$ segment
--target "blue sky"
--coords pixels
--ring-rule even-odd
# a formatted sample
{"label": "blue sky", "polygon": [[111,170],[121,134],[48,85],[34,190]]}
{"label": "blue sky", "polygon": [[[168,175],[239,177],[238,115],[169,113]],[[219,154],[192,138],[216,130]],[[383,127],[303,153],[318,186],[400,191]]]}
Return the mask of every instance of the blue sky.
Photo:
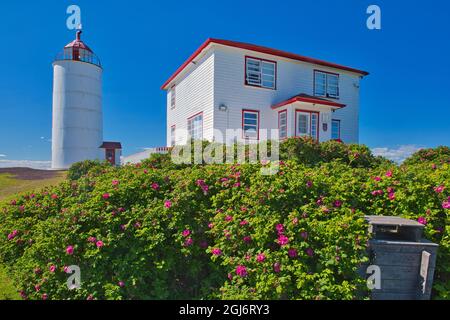
{"label": "blue sky", "polygon": [[[104,106],[105,140],[122,141],[125,155],[141,151],[145,147],[161,146],[165,145],[165,94],[159,87],[193,51],[210,36],[262,45],[334,62],[370,71],[371,75],[363,80],[361,90],[360,141],[382,154],[401,155],[418,147],[431,147],[450,144],[450,4],[447,0],[425,1],[305,0],[269,2],[261,1],[171,1],[170,5],[165,1],[46,1],[1,1],[0,6],[0,120],[0,161],[13,160],[51,160],[52,59],[65,45],[74,39],[74,32],[66,29],[66,8],[73,3],[81,6],[84,31],[83,39],[101,58],[104,69]],[[372,4],[380,5],[382,12],[382,31],[368,30],[366,26],[366,8]]]}

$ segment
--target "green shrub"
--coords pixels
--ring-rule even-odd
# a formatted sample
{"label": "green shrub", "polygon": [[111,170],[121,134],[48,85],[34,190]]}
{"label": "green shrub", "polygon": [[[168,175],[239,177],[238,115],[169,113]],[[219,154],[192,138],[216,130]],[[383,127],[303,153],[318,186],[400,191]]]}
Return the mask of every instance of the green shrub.
{"label": "green shrub", "polygon": [[431,148],[427,149],[422,149],[413,154],[412,156],[405,160],[406,161],[402,164],[406,166],[418,164],[428,162],[432,165],[436,165],[441,163],[450,163],[450,148],[445,146],[441,146],[434,149]]}
{"label": "green shrub", "polygon": [[[292,160],[281,161],[279,173],[269,176],[260,175],[261,165],[248,164],[187,166],[175,167],[169,164],[167,156],[155,156],[141,164],[118,168],[97,166],[74,181],[69,180],[56,187],[20,197],[0,209],[0,261],[10,269],[18,289],[29,299],[192,299],[363,299],[367,297],[364,279],[359,278],[358,269],[366,261],[367,226],[364,220],[365,214],[396,215],[426,222],[426,238],[440,244],[433,295],[437,299],[449,299],[450,250],[449,235],[449,209],[450,167],[446,162],[433,167],[426,163],[400,167],[373,157],[365,147],[339,145],[335,143],[317,144],[299,139],[288,140],[282,152]],[[82,288],[74,291],[67,290],[64,266],[77,265],[81,268]],[[348,151],[362,155],[357,157],[350,156]],[[69,246],[74,252],[67,253]]]}
{"label": "green shrub", "polygon": [[110,163],[106,161],[102,162],[95,160],[86,160],[84,161],[78,162],[74,164],[69,168],[67,177],[69,180],[76,181],[89,172],[92,174],[97,175],[101,173],[106,168],[111,167]]}

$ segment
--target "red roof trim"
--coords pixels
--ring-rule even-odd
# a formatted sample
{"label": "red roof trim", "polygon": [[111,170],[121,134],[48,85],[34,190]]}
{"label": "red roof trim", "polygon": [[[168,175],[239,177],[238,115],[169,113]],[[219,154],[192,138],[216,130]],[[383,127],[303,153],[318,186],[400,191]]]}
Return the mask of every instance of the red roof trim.
{"label": "red roof trim", "polygon": [[327,101],[327,100],[310,97],[305,97],[297,96],[290,99],[284,101],[271,107],[272,109],[276,109],[295,102],[303,102],[317,104],[330,106],[338,108],[342,108],[346,106],[346,105],[331,101]]}
{"label": "red roof trim", "polygon": [[258,52],[305,62],[338,69],[352,72],[360,74],[364,76],[370,75],[365,71],[329,62],[283,51],[266,47],[251,44],[219,39],[209,38],[176,70],[177,71],[162,85],[161,89],[165,90],[168,84],[190,64],[209,44],[213,43]]}

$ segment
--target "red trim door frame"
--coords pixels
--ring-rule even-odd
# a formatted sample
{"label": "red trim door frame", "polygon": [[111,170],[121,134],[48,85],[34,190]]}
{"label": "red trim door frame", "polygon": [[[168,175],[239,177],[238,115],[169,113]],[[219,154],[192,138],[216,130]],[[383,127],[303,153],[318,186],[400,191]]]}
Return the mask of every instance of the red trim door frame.
{"label": "red trim door frame", "polygon": [[[294,136],[296,137],[300,137],[298,136],[297,135],[297,113],[300,112],[306,113],[310,113],[310,129],[312,125],[312,119],[311,114],[317,114],[317,135],[316,140],[319,141],[320,133],[320,112],[312,111],[309,110],[295,109],[295,119]],[[314,138],[313,136],[312,138]]]}

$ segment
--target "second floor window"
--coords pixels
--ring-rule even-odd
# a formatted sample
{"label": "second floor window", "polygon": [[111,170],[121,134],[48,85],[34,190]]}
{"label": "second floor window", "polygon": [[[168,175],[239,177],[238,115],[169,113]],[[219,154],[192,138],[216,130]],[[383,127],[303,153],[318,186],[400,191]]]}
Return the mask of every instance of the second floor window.
{"label": "second floor window", "polygon": [[339,98],[339,75],[337,74],[328,73],[320,71],[314,71],[314,95],[317,96],[333,98]]}
{"label": "second floor window", "polygon": [[189,135],[192,140],[202,140],[203,138],[203,112],[199,114],[194,116],[188,119],[188,131]]}
{"label": "second floor window", "polygon": [[177,87],[173,86],[170,91],[170,94],[171,98],[170,96],[171,109],[175,109],[176,99],[176,88]]}
{"label": "second floor window", "polygon": [[245,62],[246,73],[246,77],[245,81],[246,85],[254,86],[271,89],[276,89],[276,62],[270,61],[254,58],[246,57]]}

